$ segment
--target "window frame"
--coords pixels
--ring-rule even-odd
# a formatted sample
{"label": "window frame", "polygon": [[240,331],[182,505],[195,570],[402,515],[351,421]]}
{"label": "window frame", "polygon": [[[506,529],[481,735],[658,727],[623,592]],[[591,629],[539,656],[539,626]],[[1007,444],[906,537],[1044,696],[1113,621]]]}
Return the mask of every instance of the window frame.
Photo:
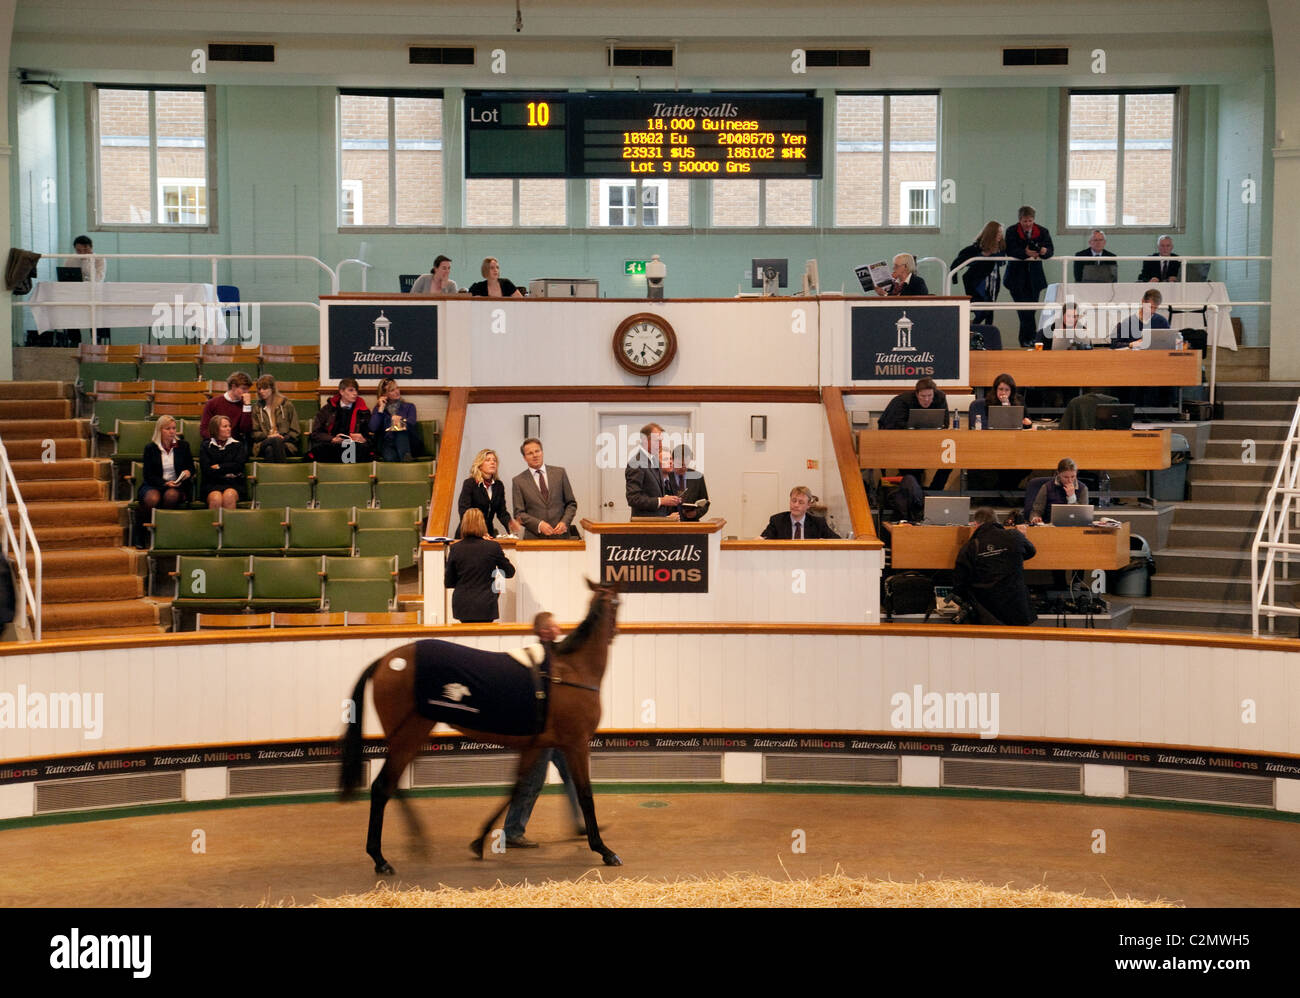
{"label": "window frame", "polygon": [[[1089,235],[1094,228],[1104,228],[1107,232],[1139,235],[1186,234],[1187,156],[1189,103],[1189,86],[1062,88],[1060,92],[1059,119],[1057,216],[1059,235]],[[1123,222],[1124,141],[1127,95],[1170,94],[1174,95],[1173,135],[1171,139],[1170,222],[1126,226]],[[1069,225],[1070,146],[1070,97],[1076,95],[1119,95],[1119,103],[1116,136],[1115,222],[1082,226]]]}
{"label": "window frame", "polygon": [[[94,232],[219,233],[218,211],[216,99],[214,86],[154,85],[103,83],[86,83],[85,87],[87,162],[87,208],[88,230]],[[101,90],[143,91],[149,93],[149,148],[151,197],[156,199],[150,208],[153,219],[148,223],[106,222],[101,219],[101,140],[99,94]],[[160,92],[201,92],[204,96],[204,122],[206,207],[207,219],[206,223],[165,223],[157,220],[162,215],[161,182],[157,167],[158,151],[155,94]]]}
{"label": "window frame", "polygon": [[[637,178],[595,178],[599,199],[597,215],[598,219],[608,219],[608,211],[619,206],[625,214],[630,210],[635,211],[635,221],[630,224],[613,225],[605,221],[595,227],[601,231],[637,229],[651,229],[656,231],[670,227],[665,224],[648,224],[644,222],[644,213],[647,207],[644,200],[644,192],[647,187],[658,189],[661,200],[656,204],[649,207],[661,213],[662,217],[667,218],[669,191],[668,178]],[[635,202],[631,205],[615,206],[609,204],[608,195],[614,187],[625,188],[632,187]]]}
{"label": "window frame", "polygon": [[[943,220],[942,197],[943,181],[944,129],[944,98],[942,88],[924,89],[837,89],[833,91],[834,109],[830,132],[831,155],[834,173],[834,185],[829,198],[828,210],[831,217],[826,229],[841,233],[905,233],[940,234]],[[935,144],[935,224],[925,226],[913,226],[892,224],[888,222],[891,202],[890,163],[890,123],[889,98],[895,97],[930,96],[936,97]],[[839,181],[839,152],[838,121],[839,97],[878,96],[885,99],[882,115],[882,225],[839,224],[834,220]],[[918,184],[922,181],[906,181],[899,179],[900,189],[903,184]]]}
{"label": "window frame", "polygon": [[[443,88],[385,88],[337,87],[334,100],[335,123],[335,171],[336,184],[335,223],[338,234],[395,233],[441,233],[449,231],[447,197],[448,184],[447,99]],[[384,97],[388,99],[387,143],[388,165],[387,183],[388,197],[388,216],[391,221],[397,217],[397,174],[396,159],[398,151],[394,98],[437,99],[443,102],[441,135],[437,138],[438,150],[442,155],[440,193],[440,204],[443,220],[441,224],[425,222],[410,224],[365,222],[363,203],[354,195],[354,216],[359,213],[364,220],[347,225],[343,224],[343,194],[345,182],[353,184],[359,194],[363,189],[364,181],[344,181],[342,160],[343,148],[341,101],[344,96]]]}
{"label": "window frame", "polygon": [[[190,188],[203,192],[206,198],[206,183],[199,178],[179,177],[158,177],[156,182],[159,214],[165,213],[168,207],[165,202],[165,188],[169,186],[174,187],[180,192]],[[192,227],[206,224],[206,217],[204,222],[200,223],[168,222],[162,224],[171,225],[184,225]],[[184,212],[184,206],[183,202],[176,205],[178,212]],[[205,200],[203,206],[205,217],[207,214],[207,205]]]}

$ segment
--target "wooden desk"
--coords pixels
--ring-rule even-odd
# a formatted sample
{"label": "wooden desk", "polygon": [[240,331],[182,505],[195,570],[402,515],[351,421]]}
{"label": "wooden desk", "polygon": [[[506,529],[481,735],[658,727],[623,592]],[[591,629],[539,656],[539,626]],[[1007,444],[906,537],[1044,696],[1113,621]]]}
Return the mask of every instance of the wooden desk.
{"label": "wooden desk", "polygon": [[[1124,522],[1120,528],[1038,526],[1028,528],[1027,537],[1036,547],[1037,555],[1025,563],[1025,568],[1035,570],[1104,569],[1112,570],[1126,567],[1129,562],[1130,525]],[[930,526],[910,524],[894,524],[892,530],[892,567],[900,569],[950,569],[954,567],[957,555],[974,530],[968,526]]]}
{"label": "wooden desk", "polygon": [[858,437],[859,467],[868,468],[1054,469],[1061,458],[1070,457],[1083,469],[1128,470],[1164,469],[1170,466],[1170,429],[1119,431],[1082,431],[862,430]]}
{"label": "wooden desk", "polygon": [[1022,350],[970,351],[970,383],[977,387],[991,385],[999,373],[1009,373],[1020,387],[1164,386],[1192,386],[1201,384],[1201,357],[1199,351],[1112,350],[1104,348],[1087,351],[1079,350],[1028,351]]}

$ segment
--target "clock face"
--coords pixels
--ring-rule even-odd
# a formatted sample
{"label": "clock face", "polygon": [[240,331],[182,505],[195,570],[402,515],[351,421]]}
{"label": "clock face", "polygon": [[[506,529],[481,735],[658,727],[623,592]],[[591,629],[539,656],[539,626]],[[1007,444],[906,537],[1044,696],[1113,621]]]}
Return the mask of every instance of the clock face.
{"label": "clock face", "polygon": [[658,373],[667,368],[675,356],[677,344],[675,334],[670,324],[660,316],[648,313],[641,313],[629,317],[620,324],[615,334],[613,345],[616,359],[625,370],[637,375],[646,376]]}

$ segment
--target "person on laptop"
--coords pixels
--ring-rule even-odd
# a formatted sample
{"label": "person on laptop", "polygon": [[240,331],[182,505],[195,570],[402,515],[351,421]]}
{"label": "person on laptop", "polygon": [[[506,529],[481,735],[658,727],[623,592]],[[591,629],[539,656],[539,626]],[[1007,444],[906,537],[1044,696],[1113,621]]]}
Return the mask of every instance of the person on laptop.
{"label": "person on laptop", "polygon": [[1024,576],[1024,562],[1037,554],[1036,549],[1027,537],[1024,524],[1008,530],[1000,526],[992,509],[982,506],[971,516],[975,531],[958,554],[954,568],[954,594],[975,606],[980,624],[1028,626],[1038,619],[1029,604],[1029,595]]}
{"label": "person on laptop", "polygon": [[1062,305],[1060,314],[1048,334],[1047,348],[1059,350],[1072,349],[1091,349],[1093,345],[1088,320],[1082,315],[1078,302],[1068,301]]}
{"label": "person on laptop", "polygon": [[893,258],[891,275],[893,283],[887,292],[889,296],[930,296],[927,284],[916,272],[916,259],[912,254],[902,253]]}
{"label": "person on laptop", "polygon": [[[943,426],[948,426],[950,419],[946,396],[937,387],[933,379],[926,377],[917,381],[913,391],[900,394],[890,401],[877,423],[880,430],[907,429],[909,424],[909,414],[912,409],[932,409],[944,412]],[[938,469],[929,488],[942,489],[949,478],[949,469]],[[924,470],[909,469],[899,471],[902,476],[912,475],[918,484],[923,481]]]}
{"label": "person on laptop", "polygon": [[1153,288],[1143,294],[1138,313],[1121,320],[1115,327],[1112,333],[1110,344],[1110,349],[1146,349],[1150,341],[1149,329],[1170,329],[1168,321],[1157,312],[1163,300],[1161,293]]}
{"label": "person on laptop", "polygon": [[1062,458],[1058,463],[1057,474],[1039,490],[1033,502],[1030,523],[1034,525],[1043,524],[1045,516],[1050,516],[1050,507],[1057,504],[1073,504],[1082,506],[1088,504],[1088,493],[1087,486],[1078,480],[1077,467],[1071,458]]}
{"label": "person on laptop", "polygon": [[[84,234],[78,236],[73,243],[75,256],[64,259],[63,266],[82,269],[82,281],[103,283],[106,279],[106,258],[93,256],[93,243],[90,237]],[[81,342],[81,330],[64,330],[65,345],[78,346]],[[106,327],[96,328],[96,343],[106,344],[111,342],[111,330]]]}
{"label": "person on laptop", "polygon": [[761,539],[795,540],[838,539],[839,535],[831,529],[826,520],[809,512],[809,508],[814,498],[809,487],[797,486],[791,490],[789,498],[789,511],[772,515],[761,535]]}
{"label": "person on laptop", "polygon": [[1102,230],[1094,229],[1089,237],[1088,246],[1074,255],[1084,259],[1076,259],[1073,265],[1074,279],[1075,283],[1115,283],[1118,279],[1118,263],[1105,263],[1103,258],[1114,258],[1115,254],[1105,250],[1106,236]]}
{"label": "person on laptop", "polygon": [[[1013,377],[1007,373],[1001,373],[996,377],[993,385],[982,399],[978,399],[971,403],[968,414],[971,428],[989,429],[989,411],[991,407],[1009,406],[1023,406],[1023,399],[1018,397]],[[1022,428],[1029,429],[1033,423],[1026,417],[1022,417]]]}
{"label": "person on laptop", "polygon": [[1156,244],[1157,254],[1145,260],[1138,277],[1138,282],[1176,282],[1180,279],[1181,263],[1173,252],[1173,239],[1167,235],[1161,235]]}

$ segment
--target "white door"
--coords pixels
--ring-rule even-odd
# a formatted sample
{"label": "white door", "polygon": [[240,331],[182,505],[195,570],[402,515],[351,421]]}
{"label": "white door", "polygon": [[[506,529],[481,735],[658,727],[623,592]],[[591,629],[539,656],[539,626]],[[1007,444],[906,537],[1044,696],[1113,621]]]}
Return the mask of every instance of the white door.
{"label": "white door", "polygon": [[763,531],[772,515],[788,509],[788,499],[783,501],[780,493],[779,476],[777,472],[743,472],[742,477],[742,497],[740,538],[746,539],[758,537]]}
{"label": "white door", "polygon": [[664,428],[668,441],[674,443],[684,440],[690,444],[691,421],[689,413],[664,414],[660,412],[600,413],[598,428],[601,443],[596,450],[597,478],[600,487],[598,520],[609,522],[627,522],[632,516],[627,504],[625,470],[629,459],[639,442],[640,427],[654,421]]}

